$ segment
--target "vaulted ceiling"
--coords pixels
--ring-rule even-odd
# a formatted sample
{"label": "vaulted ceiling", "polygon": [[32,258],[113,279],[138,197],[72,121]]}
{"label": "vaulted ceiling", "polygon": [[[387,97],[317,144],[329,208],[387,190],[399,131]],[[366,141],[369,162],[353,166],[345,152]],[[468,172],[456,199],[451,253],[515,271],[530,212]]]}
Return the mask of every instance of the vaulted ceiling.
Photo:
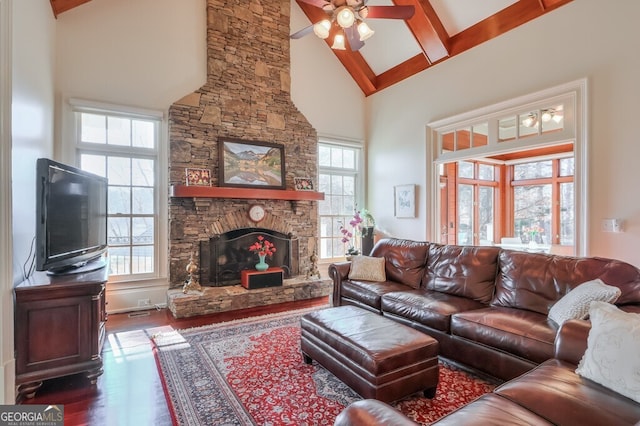
{"label": "vaulted ceiling", "polygon": [[[359,51],[332,50],[366,96],[373,94],[461,53],[571,2],[571,0],[368,0],[366,5],[414,5],[415,14],[409,20],[371,19],[367,22],[376,32]],[[312,25],[328,16],[322,9],[299,0],[295,0]],[[55,16],[91,0],[49,0]],[[332,37],[325,39],[329,50]],[[312,32],[308,37],[316,37]]]}
{"label": "vaulted ceiling", "polygon": [[[377,19],[370,19],[366,21],[376,32],[359,51],[333,50],[334,54],[351,75],[366,96],[373,94],[411,76],[556,9],[573,0],[369,0],[366,5],[412,5],[416,8],[414,16],[405,21]],[[327,15],[324,10],[299,0],[295,0],[312,24],[324,19]],[[325,40],[329,48],[333,40],[330,36]]]}

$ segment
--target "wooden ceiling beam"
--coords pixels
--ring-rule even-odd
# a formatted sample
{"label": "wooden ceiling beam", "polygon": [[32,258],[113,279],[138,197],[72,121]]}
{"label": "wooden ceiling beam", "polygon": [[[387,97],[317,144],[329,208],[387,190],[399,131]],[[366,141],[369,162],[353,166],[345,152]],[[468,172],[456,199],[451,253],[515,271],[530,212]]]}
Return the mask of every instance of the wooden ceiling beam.
{"label": "wooden ceiling beam", "polygon": [[573,0],[521,0],[451,37],[449,47],[451,57],[505,33],[521,25],[545,14],[554,9],[572,1]]}
{"label": "wooden ceiling beam", "polygon": [[405,21],[430,63],[435,63],[449,56],[448,41],[449,37],[442,23],[434,10],[428,0],[392,0],[395,5],[411,5],[415,7],[415,14],[409,19]]}
{"label": "wooden ceiling beam", "polygon": [[376,91],[380,91],[416,74],[430,67],[430,63],[424,54],[419,54],[378,75],[376,79],[377,86],[376,87]]}
{"label": "wooden ceiling beam", "polygon": [[83,4],[88,2],[92,0],[50,0],[50,2],[54,16],[55,17],[64,12],[74,8],[82,4]]}

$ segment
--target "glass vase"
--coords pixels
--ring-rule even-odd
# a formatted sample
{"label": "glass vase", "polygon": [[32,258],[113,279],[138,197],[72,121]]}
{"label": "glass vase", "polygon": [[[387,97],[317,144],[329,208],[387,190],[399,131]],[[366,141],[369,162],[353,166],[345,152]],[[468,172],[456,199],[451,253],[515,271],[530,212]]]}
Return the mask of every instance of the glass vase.
{"label": "glass vase", "polygon": [[259,262],[255,265],[255,269],[259,271],[264,271],[268,269],[270,267],[269,266],[265,261],[266,255],[259,255]]}

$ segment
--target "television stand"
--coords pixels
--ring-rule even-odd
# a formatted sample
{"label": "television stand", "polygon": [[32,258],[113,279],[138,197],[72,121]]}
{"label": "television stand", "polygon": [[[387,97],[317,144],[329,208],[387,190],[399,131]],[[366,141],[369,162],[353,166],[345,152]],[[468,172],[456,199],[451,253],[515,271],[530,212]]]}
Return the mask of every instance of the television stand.
{"label": "television stand", "polygon": [[67,275],[49,275],[44,272],[37,272],[14,288],[15,298],[15,334],[17,402],[33,397],[44,380],[83,372],[93,386],[103,371],[101,352],[105,336],[106,309],[105,286],[108,279],[108,268],[104,267],[97,270]]}
{"label": "television stand", "polygon": [[100,257],[99,258],[82,263],[63,268],[55,269],[48,270],[46,273],[53,276],[79,274],[98,270],[105,267],[107,263],[105,259]]}

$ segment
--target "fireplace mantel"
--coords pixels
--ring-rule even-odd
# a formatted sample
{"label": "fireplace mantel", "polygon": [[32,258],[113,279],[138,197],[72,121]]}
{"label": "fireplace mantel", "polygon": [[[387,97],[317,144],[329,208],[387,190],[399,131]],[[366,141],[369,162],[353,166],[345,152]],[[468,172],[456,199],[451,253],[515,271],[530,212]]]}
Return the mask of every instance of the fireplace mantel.
{"label": "fireplace mantel", "polygon": [[215,198],[238,199],[259,199],[278,200],[301,201],[313,201],[324,200],[324,192],[308,191],[282,190],[274,189],[246,188],[200,186],[172,185],[170,188],[170,196],[182,198]]}

